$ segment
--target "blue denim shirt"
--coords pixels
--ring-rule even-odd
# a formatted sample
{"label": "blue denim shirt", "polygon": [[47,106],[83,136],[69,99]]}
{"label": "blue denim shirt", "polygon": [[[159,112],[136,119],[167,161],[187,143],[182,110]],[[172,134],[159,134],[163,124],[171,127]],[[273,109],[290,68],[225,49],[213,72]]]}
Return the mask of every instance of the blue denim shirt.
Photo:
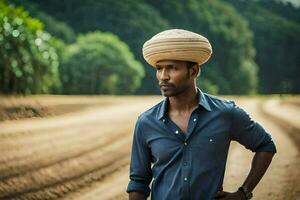
{"label": "blue denim shirt", "polygon": [[[130,172],[130,181],[127,188],[127,192],[137,191],[149,196],[151,190],[151,196],[152,200],[213,200],[216,192],[222,188],[226,162],[230,141],[235,140],[247,148],[254,152],[276,152],[275,146],[269,134],[259,124],[252,120],[246,112],[235,105],[234,101],[225,101],[207,94],[203,93],[197,88],[198,94],[198,106],[192,113],[189,120],[187,133],[183,133],[180,129],[168,116],[167,111],[169,102],[168,97],[159,103],[139,116],[135,126],[131,155]],[[149,186],[152,180],[151,189]]]}

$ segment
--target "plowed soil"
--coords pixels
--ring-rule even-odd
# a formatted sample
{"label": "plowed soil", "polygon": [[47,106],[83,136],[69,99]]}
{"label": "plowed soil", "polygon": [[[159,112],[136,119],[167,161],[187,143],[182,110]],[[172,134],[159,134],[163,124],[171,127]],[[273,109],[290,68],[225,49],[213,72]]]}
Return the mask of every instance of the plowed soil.
{"label": "plowed soil", "polygon": [[[20,97],[7,97],[1,96],[0,103],[0,199],[36,200],[59,199],[114,200],[129,199],[125,191],[128,183],[130,152],[134,125],[138,115],[161,100],[162,96],[125,96],[121,97],[107,96],[42,96]],[[278,153],[276,154],[268,171],[254,191],[254,200],[300,200],[300,158],[299,154],[300,146],[300,103],[299,97],[287,98],[272,97],[267,98],[247,97],[233,97],[237,104],[249,112],[254,119],[262,124],[272,136],[277,146]],[[224,184],[224,190],[235,191],[243,181],[250,169],[253,153],[236,143],[231,144]]]}

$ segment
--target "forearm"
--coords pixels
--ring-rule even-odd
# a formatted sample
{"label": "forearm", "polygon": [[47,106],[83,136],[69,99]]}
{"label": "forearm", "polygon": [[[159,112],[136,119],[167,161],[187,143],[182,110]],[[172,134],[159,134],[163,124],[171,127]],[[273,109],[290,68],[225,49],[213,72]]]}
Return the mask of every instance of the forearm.
{"label": "forearm", "polygon": [[147,199],[146,195],[143,194],[138,192],[130,192],[129,195],[129,200],[146,200]]}
{"label": "forearm", "polygon": [[259,182],[265,173],[271,162],[274,155],[274,153],[270,152],[257,152],[253,158],[252,163],[251,169],[244,183],[243,182],[243,187],[247,188],[249,192],[250,191],[254,191],[253,190]]}

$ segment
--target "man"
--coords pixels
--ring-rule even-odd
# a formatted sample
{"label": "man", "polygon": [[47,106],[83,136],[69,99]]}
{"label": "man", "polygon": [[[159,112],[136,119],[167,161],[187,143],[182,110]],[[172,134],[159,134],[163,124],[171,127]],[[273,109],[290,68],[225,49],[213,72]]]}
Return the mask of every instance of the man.
{"label": "man", "polygon": [[[257,123],[251,120],[247,113],[240,108],[232,101],[225,101],[201,92],[196,85],[196,78],[200,72],[200,66],[208,60],[212,52],[211,45],[205,37],[195,33],[178,29],[172,29],[157,34],[144,44],[143,53],[145,60],[156,69],[156,74],[162,94],[167,98],[139,116],[135,128],[133,140],[130,170],[130,181],[128,185],[129,200],[145,200],[151,194],[152,200],[210,200],[214,199],[231,200],[242,200],[251,199],[253,190],[263,176],[269,165],[276,150],[275,146],[269,134]],[[235,140],[255,153],[250,172],[246,179],[236,191],[231,193],[223,191],[223,181],[228,151],[231,140]],[[152,180],[151,191],[149,185]]]}

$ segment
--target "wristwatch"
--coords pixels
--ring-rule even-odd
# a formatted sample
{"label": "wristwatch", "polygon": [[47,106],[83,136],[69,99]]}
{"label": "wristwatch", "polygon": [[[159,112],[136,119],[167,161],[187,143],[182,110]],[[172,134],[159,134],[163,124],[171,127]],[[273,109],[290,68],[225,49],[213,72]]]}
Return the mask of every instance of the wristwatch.
{"label": "wristwatch", "polygon": [[246,190],[248,189],[242,186],[241,187],[240,186],[238,190],[242,192],[245,196],[247,200],[250,200],[253,196],[253,195],[250,191]]}

